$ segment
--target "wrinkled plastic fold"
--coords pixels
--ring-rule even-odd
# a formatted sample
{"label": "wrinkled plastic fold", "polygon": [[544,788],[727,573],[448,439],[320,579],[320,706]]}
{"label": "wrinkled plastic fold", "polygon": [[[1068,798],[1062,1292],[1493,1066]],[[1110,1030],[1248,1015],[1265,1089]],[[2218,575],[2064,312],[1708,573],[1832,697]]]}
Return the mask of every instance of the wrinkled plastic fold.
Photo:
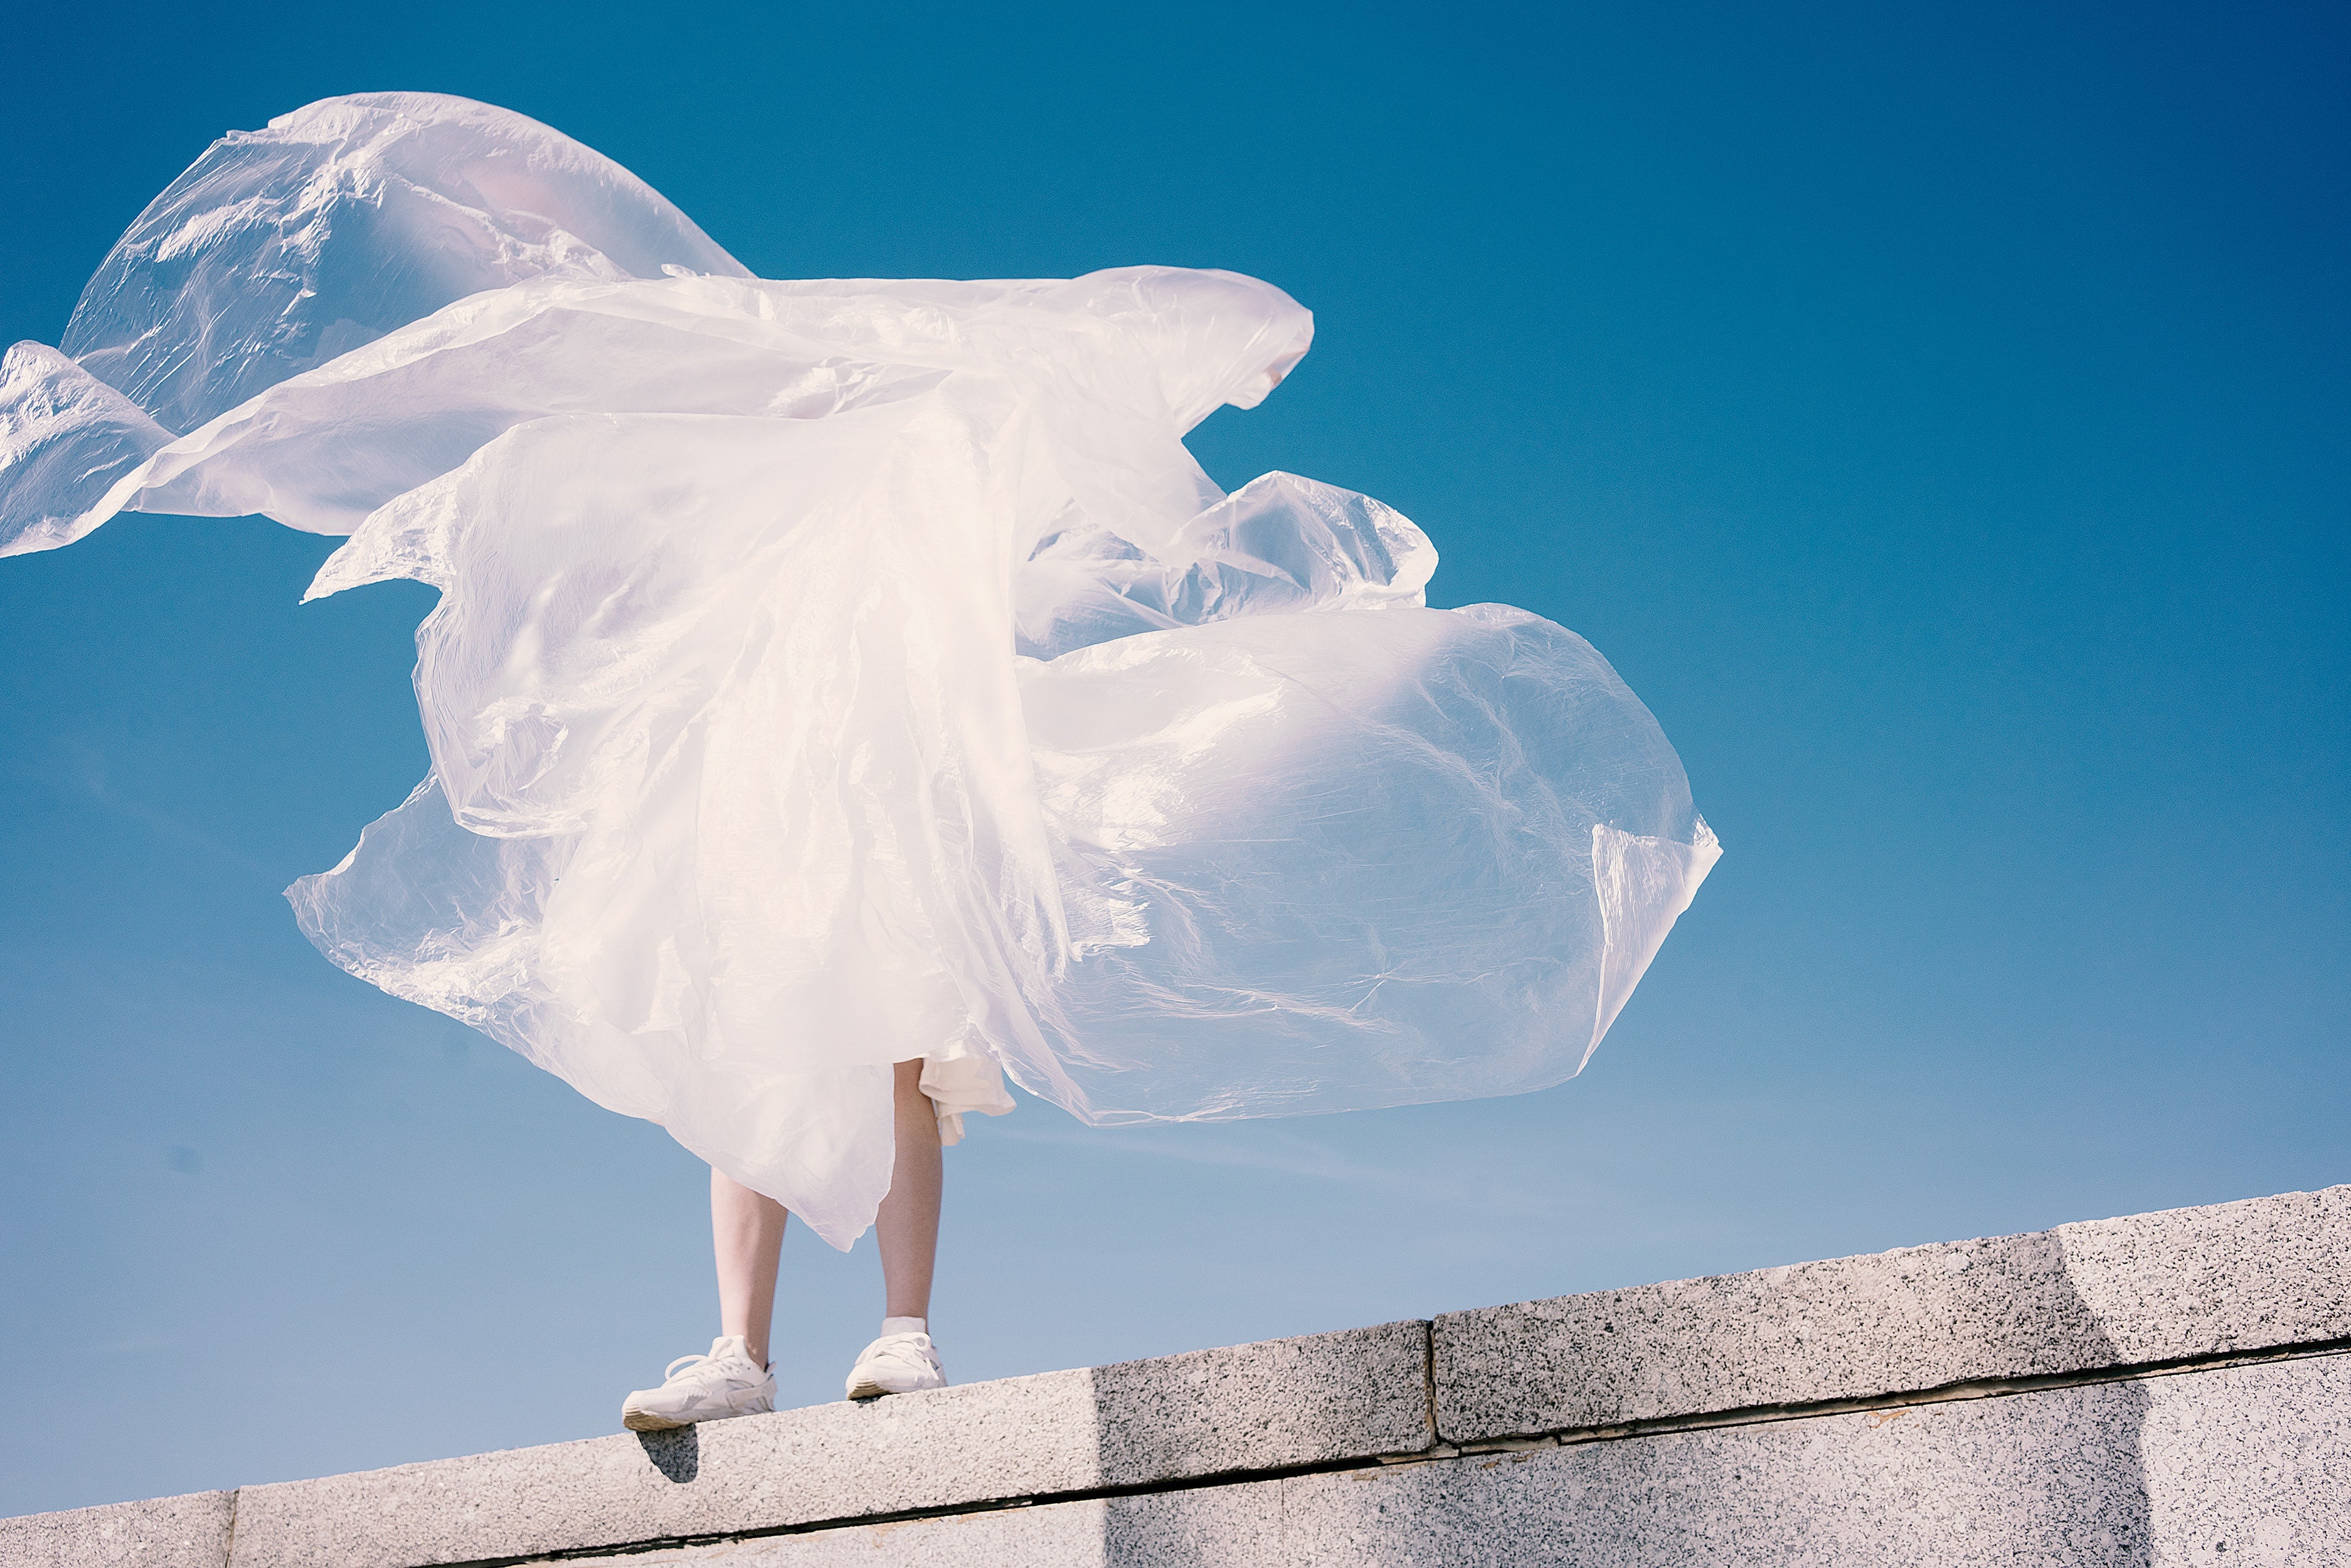
{"label": "wrinkled plastic fold", "polygon": [[1216,407],[1259,402],[1307,351],[1312,319],[1280,289],[1231,273],[1133,267],[1062,281],[762,281],[619,165],[519,115],[430,94],[333,99],[218,143],[152,205],[104,261],[57,350],[20,343],[0,365],[0,554],[65,545],[123,509],[268,517],[347,539],[319,572],[312,597],[404,577],[441,591],[419,632],[415,685],[433,771],[337,865],[287,891],[304,932],[352,975],[481,1029],[611,1109],[648,1119],[844,1246],[870,1222],[891,1175],[890,1063],[917,1058],[950,1136],[967,1113],[1009,1111],[1001,1074],[1092,1123],[1324,1112],[1533,1090],[1573,1075],[1604,1035],[1719,852],[1656,722],[1588,643],[1522,610],[1425,606],[1437,551],[1415,524],[1373,498],[1281,472],[1224,494],[1182,441]]}

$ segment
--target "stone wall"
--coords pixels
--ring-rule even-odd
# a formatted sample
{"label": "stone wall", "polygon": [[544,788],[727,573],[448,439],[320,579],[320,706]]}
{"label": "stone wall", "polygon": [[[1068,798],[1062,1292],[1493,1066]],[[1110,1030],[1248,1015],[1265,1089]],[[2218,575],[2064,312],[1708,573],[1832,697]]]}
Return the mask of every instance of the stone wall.
{"label": "stone wall", "polygon": [[757,1568],[1214,1564],[2120,1563],[2351,1563],[2351,1186],[1740,1274],[1562,1298],[1299,1339],[747,1418],[648,1438],[626,1435],[358,1474],[0,1521],[0,1563],[187,1568],[389,1568],[539,1562]]}

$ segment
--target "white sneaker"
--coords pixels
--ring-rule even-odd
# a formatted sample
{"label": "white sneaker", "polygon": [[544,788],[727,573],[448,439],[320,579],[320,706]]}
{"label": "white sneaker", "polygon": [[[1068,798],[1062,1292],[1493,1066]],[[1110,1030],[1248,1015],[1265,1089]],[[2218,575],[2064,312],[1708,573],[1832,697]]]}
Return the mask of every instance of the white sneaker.
{"label": "white sneaker", "polygon": [[865,1348],[847,1379],[847,1396],[852,1401],[947,1386],[938,1353],[927,1333],[925,1320],[917,1318],[887,1318],[883,1323],[884,1333]]}
{"label": "white sneaker", "polygon": [[629,1430],[643,1432],[673,1429],[703,1421],[769,1412],[774,1408],[775,1383],[770,1373],[751,1362],[742,1336],[716,1338],[708,1355],[687,1355],[674,1361],[665,1371],[664,1384],[658,1388],[632,1392],[622,1405],[622,1423]]}

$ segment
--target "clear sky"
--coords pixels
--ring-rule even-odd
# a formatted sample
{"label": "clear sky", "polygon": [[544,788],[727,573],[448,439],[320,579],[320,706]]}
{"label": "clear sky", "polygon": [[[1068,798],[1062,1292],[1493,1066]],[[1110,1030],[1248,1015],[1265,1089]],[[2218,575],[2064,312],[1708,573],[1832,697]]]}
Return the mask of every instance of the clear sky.
{"label": "clear sky", "polygon": [[[1322,1119],[1092,1133],[1035,1101],[953,1150],[937,1328],[952,1376],[976,1379],[2351,1180],[2346,992],[2350,807],[2351,51],[2339,5],[1302,6],[287,5],[23,7],[10,18],[0,129],[0,338],[52,341],[110,241],[213,138],[335,92],[423,88],[496,101],[563,129],[634,169],[764,276],[1059,276],[1140,261],[1226,267],[1272,279],[1318,313],[1315,351],[1263,409],[1213,417],[1194,447],[1228,486],[1277,466],[1372,493],[1422,523],[1444,552],[1434,602],[1514,601],[1587,634],[1659,716],[1728,853],[1586,1073],[1538,1096]],[[429,590],[402,582],[297,607],[329,541],[268,525],[126,517],[66,551],[0,562],[0,1514],[349,1469],[617,1430],[618,1399],[716,1333],[700,1167],[654,1128],[613,1117],[464,1028],[350,980],[306,946],[277,890],[334,862],[425,768],[406,673]],[[871,1244],[843,1260],[799,1232],[788,1248],[777,1355],[786,1401],[832,1399],[880,1305]]]}

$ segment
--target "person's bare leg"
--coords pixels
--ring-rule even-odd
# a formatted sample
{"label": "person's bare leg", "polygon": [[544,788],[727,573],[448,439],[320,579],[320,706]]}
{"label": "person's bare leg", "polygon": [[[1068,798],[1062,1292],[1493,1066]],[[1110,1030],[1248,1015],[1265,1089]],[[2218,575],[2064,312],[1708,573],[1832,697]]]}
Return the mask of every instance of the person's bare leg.
{"label": "person's bare leg", "polygon": [[895,1151],[891,1188],[879,1208],[876,1229],[885,1283],[885,1316],[927,1318],[940,1220],[943,1182],[943,1162],[935,1109],[919,1087],[924,1062],[917,1059],[894,1065],[894,1114]]}
{"label": "person's bare leg", "polygon": [[714,1240],[720,1300],[722,1335],[741,1335],[754,1364],[766,1367],[781,1247],[789,1212],[774,1201],[712,1168],[711,1199]]}

